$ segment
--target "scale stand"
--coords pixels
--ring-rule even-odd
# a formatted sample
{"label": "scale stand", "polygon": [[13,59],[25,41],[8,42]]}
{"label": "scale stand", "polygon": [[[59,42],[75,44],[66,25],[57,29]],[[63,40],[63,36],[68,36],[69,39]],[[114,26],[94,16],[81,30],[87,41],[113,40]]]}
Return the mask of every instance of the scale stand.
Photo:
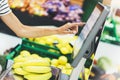
{"label": "scale stand", "polygon": [[[78,79],[80,75],[80,74],[84,68],[84,66],[88,58],[90,58],[92,54],[94,54],[96,50],[96,47],[94,46],[98,45],[99,41],[98,43],[99,40],[99,38],[96,44],[92,43],[91,44],[88,48],[85,54],[81,59],[76,67],[74,67],[69,79],[67,80],[78,80]],[[91,64],[92,64],[92,63],[91,62]],[[83,80],[84,80],[84,79],[83,78]]]}
{"label": "scale stand", "polygon": [[82,58],[77,67],[75,67],[71,73],[71,75],[69,76],[65,74],[61,73],[59,73],[59,77],[58,80],[78,80],[80,73],[80,71],[81,73],[84,67],[84,63],[85,65],[86,59],[84,58]]}
{"label": "scale stand", "polygon": [[77,67],[74,68],[69,79],[66,80],[78,80],[80,73],[80,71],[81,73],[84,67],[84,65],[87,59],[86,58],[82,58]]}
{"label": "scale stand", "polygon": [[[87,37],[83,43],[81,48],[80,49],[77,55],[74,59],[72,63],[73,69],[73,70],[69,78],[65,80],[78,80],[79,76],[83,69],[87,59],[91,57],[92,54],[95,54],[97,48],[101,35],[104,25],[106,18],[110,10],[110,8],[101,4],[100,2],[99,4],[95,6],[99,7],[99,10],[102,11],[99,17],[93,27],[89,33],[89,35],[87,35]],[[62,78],[61,80],[63,80]]]}
{"label": "scale stand", "polygon": [[[96,35],[89,46],[87,46],[85,53],[83,53],[80,55],[79,56],[78,58],[77,56],[76,63],[71,65],[73,66],[73,71],[72,71],[70,76],[66,75],[67,74],[60,73],[59,76],[58,80],[78,80],[80,74],[84,68],[84,66],[86,62],[87,59],[91,57],[91,55],[95,53],[100,39],[101,34],[103,27],[101,27],[98,31],[97,35]],[[81,56],[83,57],[80,57]]]}

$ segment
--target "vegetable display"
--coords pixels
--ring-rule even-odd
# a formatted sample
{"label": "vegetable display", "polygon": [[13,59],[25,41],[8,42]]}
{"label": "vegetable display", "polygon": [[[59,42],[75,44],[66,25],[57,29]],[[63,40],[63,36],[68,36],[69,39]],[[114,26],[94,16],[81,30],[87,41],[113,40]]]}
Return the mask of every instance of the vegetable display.
{"label": "vegetable display", "polygon": [[53,18],[54,20],[68,22],[68,21],[71,22],[80,22],[81,20],[81,19],[80,15],[83,14],[83,11],[81,6],[79,5],[73,4],[69,1],[71,0],[15,0],[13,1],[9,0],[10,7],[14,9],[19,9],[23,12],[28,11],[28,13],[35,15],[42,16],[49,16]]}

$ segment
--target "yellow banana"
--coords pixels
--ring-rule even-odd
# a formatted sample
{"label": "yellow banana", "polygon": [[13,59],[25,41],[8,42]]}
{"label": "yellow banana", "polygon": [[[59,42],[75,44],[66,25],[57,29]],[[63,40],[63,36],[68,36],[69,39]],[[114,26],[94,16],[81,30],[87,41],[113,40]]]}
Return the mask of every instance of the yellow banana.
{"label": "yellow banana", "polygon": [[42,59],[42,57],[35,53],[31,54],[33,55],[29,55],[35,59]]}
{"label": "yellow banana", "polygon": [[21,75],[31,74],[29,72],[25,71],[21,68],[16,68],[12,71],[14,71],[14,73]]}
{"label": "yellow banana", "polygon": [[24,62],[22,66],[24,67],[25,66],[50,66],[50,62],[46,61],[48,60],[40,59],[32,59],[34,60],[29,60]]}
{"label": "yellow banana", "polygon": [[23,63],[24,62],[17,62],[19,63],[14,63],[13,66],[13,68],[20,68]]}
{"label": "yellow banana", "polygon": [[21,56],[26,57],[31,55],[29,51],[25,50],[22,50],[20,53]]}
{"label": "yellow banana", "polygon": [[51,71],[51,68],[46,66],[27,66],[23,67],[23,71],[24,70],[28,72],[37,73],[46,73]]}
{"label": "yellow banana", "polygon": [[15,63],[20,62],[24,62],[26,59],[25,58],[21,56],[16,56],[18,57],[14,58],[14,62],[17,62]]}
{"label": "yellow banana", "polygon": [[23,80],[23,77],[18,75],[16,75],[14,74],[13,76],[15,80]]}
{"label": "yellow banana", "polygon": [[24,79],[25,78],[29,80],[48,80],[52,77],[52,73],[50,72],[43,74],[34,74],[24,75]]}

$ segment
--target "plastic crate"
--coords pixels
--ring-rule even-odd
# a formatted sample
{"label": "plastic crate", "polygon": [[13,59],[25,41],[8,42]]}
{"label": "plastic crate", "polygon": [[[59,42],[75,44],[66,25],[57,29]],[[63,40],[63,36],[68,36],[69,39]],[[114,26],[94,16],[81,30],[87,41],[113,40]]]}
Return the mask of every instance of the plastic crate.
{"label": "plastic crate", "polygon": [[42,57],[48,57],[52,59],[53,58],[57,58],[62,55],[51,52],[46,51],[42,49],[36,48],[26,45],[17,45],[13,51],[9,53],[11,54],[7,55],[7,59],[12,59],[19,55],[20,51],[25,50],[32,52],[30,53],[35,53],[41,56]]}
{"label": "plastic crate", "polygon": [[[34,53],[35,53],[41,56],[42,57],[47,57],[47,52],[46,54],[45,52],[40,50],[40,49],[33,48],[29,46],[25,45],[17,45],[11,53],[10,51],[10,54],[5,57],[8,59],[13,59],[17,56],[19,55],[20,51],[25,50],[29,51],[31,54]],[[59,74],[57,73],[61,70],[57,69],[59,68],[51,67],[53,75],[52,76],[50,79],[51,80],[58,80],[55,78],[59,76],[55,74]],[[56,58],[55,55],[50,55],[52,56],[48,56],[50,58]],[[26,79],[25,78],[25,80],[26,80]]]}
{"label": "plastic crate", "polygon": [[118,36],[116,32],[116,23],[113,18],[108,18],[106,22],[108,22],[109,22],[109,26],[108,23],[106,24],[108,25],[105,24],[103,32],[101,37],[101,41],[107,42],[110,43],[118,44],[120,41]]}
{"label": "plastic crate", "polygon": [[[5,57],[8,59],[13,59],[17,56],[19,55],[20,51],[25,50],[29,51],[31,54],[34,53],[35,53],[41,56],[42,57],[56,58],[57,58],[57,55],[50,55],[46,52],[43,50],[31,47],[27,45],[17,45],[14,49],[14,50],[9,53],[10,54]],[[50,80],[56,80],[55,77],[56,77],[55,72],[54,74],[55,70],[57,72],[59,70],[56,68],[51,67],[52,69],[53,74],[54,73]],[[56,74],[57,74],[58,73],[56,73]],[[53,72],[53,71],[54,71],[54,72]]]}
{"label": "plastic crate", "polygon": [[[7,55],[7,59],[12,59],[19,55],[20,51],[25,50],[27,50],[31,52],[32,54],[32,52],[36,53],[40,55],[41,53],[41,56],[43,52],[41,50],[35,49],[29,46],[25,45],[17,45],[14,50],[9,53],[9,55]],[[43,57],[45,55],[44,53]],[[49,57],[50,57],[50,56],[49,55]]]}
{"label": "plastic crate", "polygon": [[[47,56],[52,59],[52,58],[57,58],[63,55],[63,54],[58,54],[53,52],[49,52],[48,50],[51,49],[59,51],[59,49],[57,47],[51,47],[47,45],[42,45],[42,44],[39,44],[28,40],[26,39],[23,39],[23,41],[22,41],[22,45],[24,45],[24,46],[28,46],[27,48],[30,47],[40,50],[39,49],[43,51],[46,53],[46,55],[43,55],[44,53],[43,54],[40,54],[40,56],[45,57]],[[85,66],[85,68],[87,68],[90,69],[91,66],[93,61],[91,58],[88,58],[84,66]],[[63,56],[65,56],[68,58],[68,61],[70,64],[73,61],[72,54],[68,54]],[[83,80],[79,78],[78,80]],[[36,52],[36,53],[38,53]],[[44,50],[45,50],[45,51]],[[32,52],[32,51],[31,51]],[[48,51],[48,52],[47,51]],[[47,53],[46,52],[47,52]]]}
{"label": "plastic crate", "polygon": [[29,47],[29,46],[33,48],[38,49],[43,52],[43,55],[45,52],[46,56],[51,56],[51,58],[57,58],[61,56],[62,56],[62,55],[67,57],[68,58],[68,62],[70,62],[71,63],[73,59],[73,55],[71,54],[73,53],[64,55],[60,52],[60,50],[56,47],[51,47],[47,45],[39,44],[28,40],[23,38],[22,41],[22,45],[25,45]]}
{"label": "plastic crate", "polygon": [[[25,46],[27,45],[27,46],[32,46],[33,48],[35,48],[35,49],[39,49],[45,52],[46,54],[45,56],[51,56],[49,58],[57,58],[59,57],[62,56],[63,54],[60,53],[59,54],[54,52],[50,52],[49,49],[53,49],[53,50],[56,50],[60,52],[59,49],[57,47],[51,47],[47,45],[38,44],[39,44],[28,40],[26,38],[23,38],[22,45],[25,45]],[[92,64],[93,61],[91,58],[88,58],[87,61],[86,61],[84,66],[85,66],[85,68],[90,68]],[[68,62],[71,63],[73,61],[73,57],[72,54],[63,55],[66,56],[68,58]],[[44,50],[45,50],[45,51]],[[48,51],[48,52],[47,51]],[[46,52],[47,52],[47,53]],[[44,56],[43,56],[44,57]]]}
{"label": "plastic crate", "polygon": [[[30,51],[31,55],[33,53],[35,53],[41,56],[42,57],[48,57],[52,59],[55,58],[57,58],[61,55],[53,55],[53,53],[49,54],[49,53],[43,50],[29,46],[30,45],[24,45],[26,44],[22,45],[24,44],[20,45],[17,45],[14,49],[14,50],[10,52],[10,54],[5,57],[8,59],[13,59],[17,56],[19,55],[20,51],[25,50]],[[57,80],[55,79],[54,79],[56,75],[52,75],[54,76],[49,80]],[[79,78],[78,80],[83,80]],[[57,70],[56,67],[55,70]]]}

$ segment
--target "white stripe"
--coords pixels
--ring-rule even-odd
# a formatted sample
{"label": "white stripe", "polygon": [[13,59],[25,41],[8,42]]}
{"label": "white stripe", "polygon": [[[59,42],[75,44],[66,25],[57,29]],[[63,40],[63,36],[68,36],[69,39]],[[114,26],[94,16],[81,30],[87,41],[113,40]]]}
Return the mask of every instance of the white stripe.
{"label": "white stripe", "polygon": [[9,8],[10,7],[6,8],[3,10],[1,11],[0,9],[0,13],[2,13],[6,12],[10,10]]}
{"label": "white stripe", "polygon": [[7,3],[6,5],[5,5],[2,7],[0,7],[0,11],[4,10],[6,7],[9,7]]}
{"label": "white stripe", "polygon": [[[7,14],[11,12],[11,9],[10,9],[8,4],[5,3],[7,3],[9,2],[6,0],[5,1],[1,0],[0,3],[0,16],[6,15]],[[5,4],[6,4],[7,5],[3,5]]]}
{"label": "white stripe", "polygon": [[9,2],[6,0],[1,0],[0,2],[0,6],[3,4]]}
{"label": "white stripe", "polygon": [[8,14],[13,11],[9,10],[7,13],[1,14],[0,12],[0,16],[3,16]]}

